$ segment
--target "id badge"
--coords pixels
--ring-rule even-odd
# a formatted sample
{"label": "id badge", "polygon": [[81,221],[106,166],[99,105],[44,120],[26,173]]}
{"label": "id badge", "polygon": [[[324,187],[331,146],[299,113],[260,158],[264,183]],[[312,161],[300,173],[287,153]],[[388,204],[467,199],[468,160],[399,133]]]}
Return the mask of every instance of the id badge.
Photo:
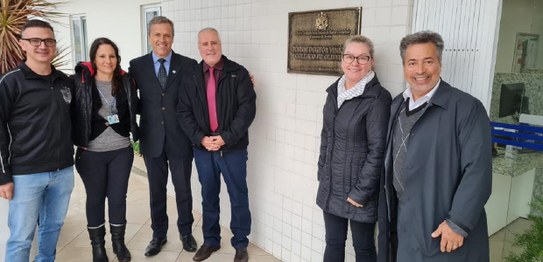
{"label": "id badge", "polygon": [[110,125],[114,124],[119,123],[119,119],[117,114],[115,114],[107,116],[107,120],[109,125]]}

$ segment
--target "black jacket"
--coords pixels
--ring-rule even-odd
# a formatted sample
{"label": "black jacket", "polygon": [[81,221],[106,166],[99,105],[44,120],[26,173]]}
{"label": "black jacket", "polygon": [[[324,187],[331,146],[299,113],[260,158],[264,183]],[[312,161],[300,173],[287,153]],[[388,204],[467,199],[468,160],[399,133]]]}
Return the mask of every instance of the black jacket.
{"label": "black jacket", "polygon": [[[248,133],[248,129],[255,117],[256,111],[256,95],[247,70],[242,66],[233,61],[227,59],[226,56],[222,56],[224,66],[218,81],[216,96],[217,117],[219,126],[217,131],[221,136],[226,144],[220,149],[224,151],[231,150],[246,149],[249,143]],[[206,93],[206,87],[203,70],[203,61],[192,67],[192,70],[188,72],[189,76],[184,79],[184,88],[179,97],[179,120],[184,130],[195,147],[203,148],[201,142],[203,137],[211,134]]]}
{"label": "black jacket", "polygon": [[[323,111],[323,127],[321,135],[321,142],[320,155],[318,163],[318,176],[319,184],[317,196],[317,204],[326,212],[337,216],[361,222],[371,223],[376,221],[380,177],[382,173],[387,127],[390,112],[391,94],[382,87],[376,76],[367,85],[362,95],[345,101],[338,110],[337,105],[337,81],[327,89],[328,95]],[[347,197],[364,206],[357,208],[347,202]]]}
{"label": "black jacket", "polygon": [[178,93],[181,88],[182,72],[196,64],[196,61],[181,55],[173,53],[170,65],[168,77],[165,90],[162,90],[155,72],[151,53],[134,59],[130,61],[129,73],[135,82],[137,89],[139,89],[140,105],[140,148],[143,155],[149,157],[158,157],[166,150],[171,156],[188,157],[192,157],[192,148],[189,140],[183,131],[180,124],[177,119],[177,115],[176,111],[178,100]]}
{"label": "black jacket", "polygon": [[50,76],[39,76],[24,64],[0,77],[0,184],[4,184],[12,181],[12,175],[19,175],[54,171],[73,165],[73,149],[71,135],[70,112],[70,104],[72,99],[71,90],[71,83],[66,75],[54,68]]}
{"label": "black jacket", "polygon": [[[72,115],[73,135],[74,145],[81,147],[87,147],[90,140],[93,140],[107,128],[107,120],[98,114],[98,110],[101,108],[102,104],[99,94],[97,91],[94,78],[94,72],[89,62],[80,62],[75,68],[75,74],[71,78],[74,83],[74,101],[72,105]],[[136,115],[138,104],[138,100],[135,88],[127,74],[122,74],[122,81],[123,87],[116,96],[116,105],[120,122],[111,126],[117,133],[125,137],[129,136],[130,131],[135,142],[139,139],[139,133],[136,119]]]}

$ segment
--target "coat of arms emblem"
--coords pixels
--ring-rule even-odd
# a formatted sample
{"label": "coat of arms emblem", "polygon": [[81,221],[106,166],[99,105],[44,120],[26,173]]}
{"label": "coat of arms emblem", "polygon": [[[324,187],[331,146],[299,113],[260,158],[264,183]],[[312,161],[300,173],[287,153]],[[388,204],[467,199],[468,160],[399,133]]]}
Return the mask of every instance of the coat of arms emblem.
{"label": "coat of arms emblem", "polygon": [[317,16],[315,23],[315,28],[318,30],[326,30],[328,26],[328,17],[324,12],[320,12]]}

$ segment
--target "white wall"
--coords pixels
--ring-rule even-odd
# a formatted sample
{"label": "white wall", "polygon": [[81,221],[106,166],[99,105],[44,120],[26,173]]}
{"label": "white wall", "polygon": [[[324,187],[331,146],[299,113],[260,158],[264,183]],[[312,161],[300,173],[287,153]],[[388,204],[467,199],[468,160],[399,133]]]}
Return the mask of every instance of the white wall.
{"label": "white wall", "polygon": [[[250,240],[284,261],[321,261],[324,248],[324,229],[321,209],[315,205],[317,187],[316,168],[322,123],[322,108],[325,98],[325,90],[337,77],[287,73],[288,16],[289,12],[362,6],[362,33],[374,40],[376,52],[376,72],[382,84],[395,95],[402,91],[403,83],[402,67],[398,49],[400,39],[410,31],[411,1],[401,0],[326,1],[322,0],[303,1],[271,0],[233,0],[229,1],[172,0],[163,2],[163,14],[174,20],[176,33],[174,51],[200,60],[197,49],[197,33],[201,28],[209,26],[217,28],[221,34],[224,54],[247,67],[255,75],[257,83],[257,117],[250,130],[250,139],[248,169],[248,179],[253,225]],[[221,207],[221,224],[228,226],[230,219],[229,205],[226,190],[223,184]],[[201,210],[200,187],[195,169],[193,175],[194,208]],[[348,244],[348,261],[354,261],[352,246]]]}
{"label": "white wall", "polygon": [[441,34],[443,38],[445,47],[443,52],[441,77],[448,83],[478,98],[489,112],[490,106],[490,100],[494,70],[497,38],[497,34],[499,26],[499,18],[501,7],[501,0],[470,1],[460,4],[455,0],[415,0],[415,11],[413,27],[414,31],[427,30],[432,30]]}
{"label": "white wall", "polygon": [[[117,0],[113,1],[103,0],[83,1],[85,0],[71,0],[59,5],[58,11],[74,15],[85,15],[87,20],[87,36],[89,49],[93,40],[99,37],[105,37],[109,38],[116,43],[120,50],[122,68],[128,70],[128,63],[131,59],[142,55],[142,33],[140,17],[140,6],[153,3],[160,3],[160,0]],[[70,21],[68,16],[60,20],[61,24],[54,25],[56,32],[56,37],[59,42],[58,47],[69,47],[71,43]],[[74,65],[70,63],[66,68],[73,69]],[[71,54],[69,59],[71,63]]]}

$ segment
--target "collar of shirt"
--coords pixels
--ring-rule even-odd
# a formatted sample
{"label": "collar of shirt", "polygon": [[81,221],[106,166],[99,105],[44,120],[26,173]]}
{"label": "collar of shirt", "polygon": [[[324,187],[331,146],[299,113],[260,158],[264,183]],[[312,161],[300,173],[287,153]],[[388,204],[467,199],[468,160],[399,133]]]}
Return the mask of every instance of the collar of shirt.
{"label": "collar of shirt", "polygon": [[412,94],[411,89],[408,85],[408,88],[403,92],[403,96],[404,100],[408,100],[406,99],[409,98],[409,110],[412,111],[412,110],[417,108],[430,100],[431,98],[435,93],[441,81],[441,77],[436,85],[430,90],[427,94],[415,101],[414,100]]}
{"label": "collar of shirt", "polygon": [[[161,59],[153,52],[152,53],[152,57],[155,71],[155,75],[158,76],[158,72],[160,67],[160,62],[157,60]],[[173,53],[171,50],[170,53],[165,57],[164,58],[165,60],[164,64],[166,71],[167,76],[169,74],[170,64]]]}
{"label": "collar of shirt", "polygon": [[61,76],[62,74],[58,71],[56,69],[52,64],[51,67],[51,72],[47,75],[40,75],[36,73],[26,64],[26,60],[23,60],[23,63],[22,63],[18,66],[26,79],[30,79],[35,78],[45,79],[49,81],[55,80],[56,78]]}
{"label": "collar of shirt", "polygon": [[369,71],[356,85],[349,89],[345,89],[345,75],[342,76],[338,82],[337,89],[338,94],[337,99],[338,108],[340,108],[344,101],[349,100],[355,97],[362,95],[368,82],[370,82],[375,76],[374,71]]}
{"label": "collar of shirt", "polygon": [[[222,70],[224,66],[224,62],[222,58],[221,58],[219,62],[213,67],[216,71],[222,71]],[[208,72],[208,71],[210,67],[210,66],[204,62],[202,62],[203,64],[203,69],[204,73]]]}
{"label": "collar of shirt", "polygon": [[[221,72],[222,72],[224,66],[224,62],[222,58],[221,58],[219,62],[213,67],[214,69],[214,74],[217,84]],[[209,68],[211,67],[204,62],[202,62],[203,64],[203,70],[205,82],[206,85],[206,87],[209,79]]]}

